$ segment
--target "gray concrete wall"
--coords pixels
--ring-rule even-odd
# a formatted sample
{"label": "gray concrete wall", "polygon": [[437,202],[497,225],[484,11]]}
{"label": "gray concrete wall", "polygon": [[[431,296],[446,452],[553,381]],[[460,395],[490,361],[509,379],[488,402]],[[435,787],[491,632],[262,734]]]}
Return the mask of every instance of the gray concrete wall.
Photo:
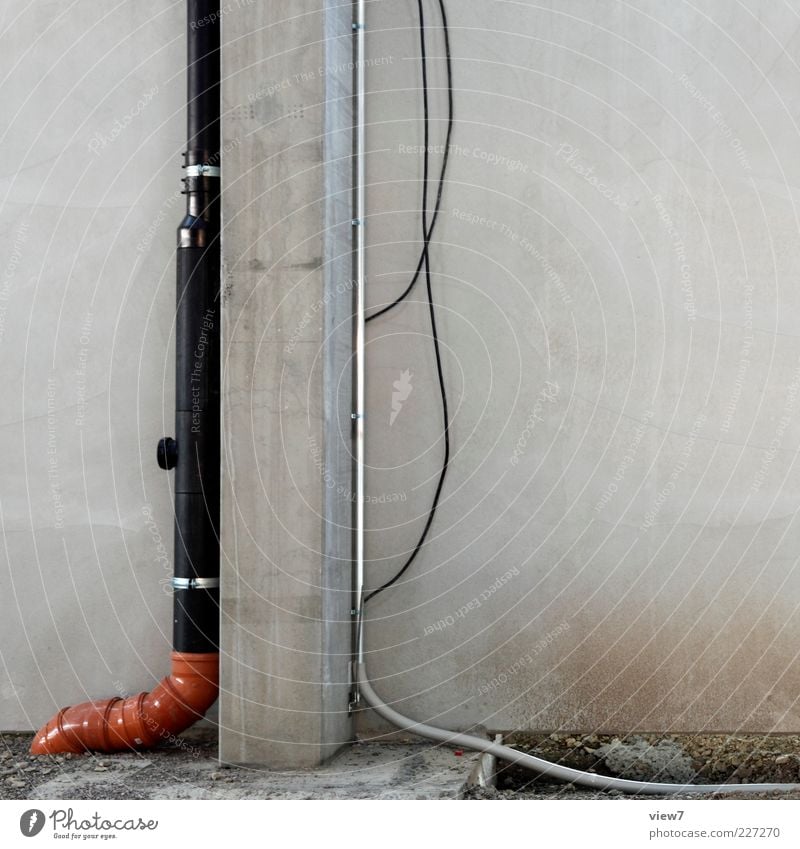
{"label": "gray concrete wall", "polygon": [[[788,6],[763,2],[686,4],[639,0],[632,4],[561,0],[554,2],[450,3],[458,122],[432,264],[452,416],[453,461],[429,544],[402,583],[373,603],[368,628],[369,664],[378,692],[413,717],[455,727],[478,723],[497,728],[799,730],[797,634],[800,595],[797,450],[800,444],[798,157],[797,14]],[[412,302],[370,326],[367,542],[372,587],[394,573],[421,531],[442,453],[439,404],[424,289],[417,286]],[[404,289],[419,253],[421,108],[415,2],[370,4],[369,301],[380,305]],[[444,141],[442,39],[429,35],[435,144]],[[391,421],[396,380],[412,387],[398,415]]]}
{"label": "gray concrete wall", "polygon": [[[644,0],[629,5],[560,2],[449,3],[458,101],[452,167],[432,261],[453,420],[454,459],[430,544],[402,583],[373,604],[368,628],[369,664],[378,691],[410,715],[454,726],[797,730],[798,529],[798,279],[796,15],[783,4],[711,0],[699,7]],[[0,728],[31,728],[66,703],[149,687],[163,673],[169,649],[170,481],[153,464],[154,441],[171,428],[174,227],[180,213],[176,178],[183,141],[183,5],[147,3],[67,9],[38,0],[22,8],[0,3],[3,79],[0,329],[5,395],[0,483]],[[222,757],[274,765],[315,763],[347,738],[349,416],[349,6],[253,2],[225,14],[225,444]],[[421,531],[441,453],[440,415],[423,288],[410,303],[370,328],[368,554],[372,587],[394,571]],[[414,2],[370,2],[370,302],[383,303],[405,286],[419,251],[420,101]],[[433,110],[443,116],[441,40],[431,35]],[[393,392],[411,388],[393,421]]]}
{"label": "gray concrete wall", "polygon": [[156,439],[172,430],[173,379],[174,231],[181,216],[180,169],[184,132],[184,4],[101,2],[68,6],[37,0],[27,4],[0,2],[0,148],[4,162],[0,175],[0,360],[2,368],[0,487],[0,729],[31,729],[68,704],[147,689],[167,671],[171,646],[171,601],[165,583],[171,575],[172,531],[170,480],[155,464]]}
{"label": "gray concrete wall", "polygon": [[224,414],[221,759],[280,767],[318,764],[353,736],[348,716],[351,587],[350,370],[352,290],[351,223],[351,19],[348,5],[289,1],[249,4],[240,15],[224,17],[224,257],[223,410]]}

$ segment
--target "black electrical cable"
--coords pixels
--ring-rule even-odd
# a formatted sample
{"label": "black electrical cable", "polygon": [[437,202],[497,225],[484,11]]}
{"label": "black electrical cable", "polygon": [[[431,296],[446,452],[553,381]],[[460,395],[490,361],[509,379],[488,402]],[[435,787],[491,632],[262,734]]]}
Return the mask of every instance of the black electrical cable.
{"label": "black electrical cable", "polygon": [[[438,219],[449,160],[450,145],[454,122],[454,103],[451,54],[448,23],[444,0],[438,0],[442,21],[445,49],[447,76],[448,110],[447,129],[440,174],[438,182],[437,195],[429,230],[423,231],[423,247],[413,276],[405,291],[391,303],[365,318],[367,323],[388,312],[404,301],[416,284],[421,274],[430,242]],[[424,110],[425,108],[424,120],[427,128],[429,120],[427,100],[427,86],[423,82]],[[425,51],[423,32],[420,39],[422,46],[422,63],[425,74],[427,59]],[[426,143],[424,155],[428,158],[428,147]],[[424,22],[419,28],[424,31]]]}
{"label": "black electrical cable", "polygon": [[424,131],[423,182],[421,213],[423,245],[419,266],[413,280],[403,295],[391,305],[372,316],[376,317],[394,306],[407,295],[424,266],[429,311],[443,415],[444,437],[444,457],[435,493],[423,531],[411,554],[402,567],[391,579],[365,597],[365,604],[396,583],[411,566],[425,542],[437,510],[450,459],[450,442],[448,402],[437,327],[435,305],[433,299],[429,252],[430,243],[441,200],[453,121],[453,96],[449,36],[444,0],[439,0],[446,46],[448,82],[449,113],[447,139],[437,195],[436,206],[429,229],[427,210],[429,171],[429,100],[424,10],[422,0],[418,0],[422,75]]}

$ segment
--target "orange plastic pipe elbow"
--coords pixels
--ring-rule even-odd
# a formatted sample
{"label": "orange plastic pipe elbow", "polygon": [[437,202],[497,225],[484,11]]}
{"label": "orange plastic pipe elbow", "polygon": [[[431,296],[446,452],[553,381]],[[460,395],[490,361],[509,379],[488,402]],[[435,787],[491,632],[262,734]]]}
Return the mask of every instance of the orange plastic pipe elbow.
{"label": "orange plastic pipe elbow", "polygon": [[34,754],[81,753],[88,751],[107,752],[126,751],[152,747],[159,742],[168,740],[178,735],[200,719],[217,699],[219,676],[219,653],[195,654],[172,652],[172,673],[163,679],[153,691],[125,699],[121,698],[94,701],[63,709],[36,733],[30,752]]}

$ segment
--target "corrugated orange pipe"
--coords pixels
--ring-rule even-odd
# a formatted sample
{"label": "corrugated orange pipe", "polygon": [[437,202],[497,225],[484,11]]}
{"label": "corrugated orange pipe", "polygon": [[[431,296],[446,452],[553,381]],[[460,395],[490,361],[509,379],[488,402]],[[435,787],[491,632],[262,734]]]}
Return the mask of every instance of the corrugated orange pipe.
{"label": "corrugated orange pipe", "polygon": [[86,751],[115,752],[149,747],[178,735],[202,717],[218,697],[219,653],[195,654],[172,652],[172,673],[163,679],[153,691],[125,699],[115,698],[90,702],[63,709],[37,732],[30,750],[32,754],[82,753]]}

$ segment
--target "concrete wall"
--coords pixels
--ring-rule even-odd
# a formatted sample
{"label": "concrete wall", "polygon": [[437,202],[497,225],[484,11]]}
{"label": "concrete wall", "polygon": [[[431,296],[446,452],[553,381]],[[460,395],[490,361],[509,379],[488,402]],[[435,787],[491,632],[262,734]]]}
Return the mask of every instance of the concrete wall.
{"label": "concrete wall", "polygon": [[[498,728],[799,730],[797,635],[800,594],[797,451],[800,446],[800,307],[797,199],[800,71],[796,62],[798,18],[788,6],[766,2],[632,3],[548,0],[541,2],[450,3],[457,117],[450,174],[431,258],[452,417],[453,460],[430,542],[403,582],[372,603],[368,630],[369,664],[379,692],[413,717],[456,727],[479,723]],[[416,287],[413,301],[370,326],[368,549],[372,587],[395,572],[421,531],[442,454],[440,411],[424,288]],[[370,303],[385,303],[405,287],[419,252],[421,108],[415,2],[370,3]],[[429,35],[434,143],[444,139],[442,38]],[[392,422],[393,394],[409,396]]]}
{"label": "concrete wall", "polygon": [[220,756],[223,760],[281,767],[318,764],[353,737],[348,716],[351,585],[350,401],[352,280],[351,233],[351,19],[349,6],[307,0],[248,4],[239,15],[223,17],[224,280],[223,397],[225,455],[223,472],[222,679]]}
{"label": "concrete wall", "polygon": [[[369,665],[378,691],[410,715],[454,726],[799,730],[796,689],[798,446],[798,216],[796,15],[782,3],[709,1],[701,4],[550,2],[450,3],[458,125],[432,262],[452,415],[453,461],[431,541],[404,581],[370,606]],[[180,213],[177,173],[183,141],[183,4],[101,4],[70,10],[38,0],[21,9],[0,3],[4,63],[0,229],[5,247],[0,292],[4,449],[0,464],[0,728],[31,728],[65,703],[149,687],[163,673],[169,648],[170,482],[153,464],[154,442],[172,427],[173,230]],[[349,587],[349,255],[349,7],[308,3],[237,3],[225,17],[225,444],[222,757],[269,764],[316,762],[350,736],[346,715]],[[372,587],[393,573],[421,531],[441,455],[440,413],[423,288],[410,303],[370,327],[368,552]],[[419,251],[420,105],[416,2],[370,2],[370,302],[384,303],[405,286]],[[432,110],[443,116],[441,38],[430,35]]]}
{"label": "concrete wall", "polygon": [[3,57],[0,192],[0,360],[2,368],[0,487],[0,729],[31,729],[66,704],[150,688],[167,670],[171,639],[171,600],[164,585],[171,575],[172,519],[170,480],[155,464],[156,439],[172,430],[173,388],[174,231],[183,211],[179,180],[184,129],[185,14],[183,4],[102,2],[69,6],[38,0],[24,4],[0,2],[0,53]]}

